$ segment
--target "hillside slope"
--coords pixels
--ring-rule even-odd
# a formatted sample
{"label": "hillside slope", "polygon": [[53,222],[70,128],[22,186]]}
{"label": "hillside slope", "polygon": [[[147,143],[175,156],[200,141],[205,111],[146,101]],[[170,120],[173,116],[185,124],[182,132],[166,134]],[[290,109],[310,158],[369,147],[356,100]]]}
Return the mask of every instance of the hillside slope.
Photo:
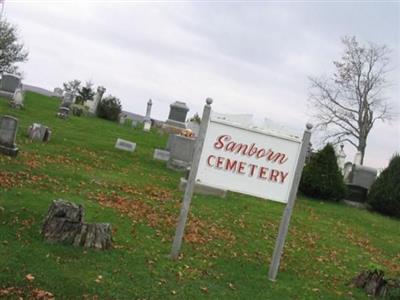
{"label": "hillside slope", "polygon": [[[363,299],[368,297],[346,285],[358,272],[372,264],[382,266],[389,276],[400,276],[400,221],[338,204],[303,198],[298,199],[292,219],[278,280],[273,283],[267,280],[267,272],[284,206],[278,203],[232,193],[225,199],[196,195],[193,200],[181,259],[173,263],[168,257],[182,196],[177,187],[180,174],[167,169],[165,163],[152,160],[153,149],[165,147],[167,137],[154,132],[148,133],[96,118],[72,117],[66,121],[55,117],[59,102],[55,99],[27,92],[24,111],[9,110],[6,100],[0,98],[0,115],[9,114],[16,116],[20,120],[17,143],[21,150],[16,160],[0,155],[0,297],[6,294],[12,299],[20,295],[37,295],[38,291],[49,291],[59,299],[185,299],[189,298],[238,299]],[[115,248],[110,251],[97,251],[44,243],[40,235],[42,221],[52,200],[61,198],[85,205],[88,222],[111,222],[114,229]],[[33,121],[48,125],[54,132],[49,144],[33,143],[26,138],[26,129]],[[134,154],[114,149],[116,138],[122,138],[138,143]]]}

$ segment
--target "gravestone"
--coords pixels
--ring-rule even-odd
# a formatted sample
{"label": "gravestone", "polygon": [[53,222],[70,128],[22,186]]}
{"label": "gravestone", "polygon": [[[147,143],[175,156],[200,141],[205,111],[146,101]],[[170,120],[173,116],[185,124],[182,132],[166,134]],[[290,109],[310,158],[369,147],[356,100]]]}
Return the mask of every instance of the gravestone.
{"label": "gravestone", "polygon": [[343,178],[345,183],[348,183],[349,181],[349,176],[351,172],[353,164],[351,162],[347,162],[344,164],[343,171]]}
{"label": "gravestone", "polygon": [[101,86],[98,86],[97,91],[93,99],[93,100],[86,101],[86,104],[89,108],[89,112],[93,114],[96,114],[97,110],[97,107],[101,100],[106,90],[107,89]]}
{"label": "gravestone", "polygon": [[21,79],[19,76],[11,74],[5,73],[4,72],[1,79],[0,88],[2,90],[10,93],[14,93],[17,88],[21,88]]}
{"label": "gravestone", "polygon": [[342,173],[343,175],[344,173],[344,168],[346,155],[343,148],[344,148],[344,145],[342,143],[340,146],[340,150],[338,152],[336,156],[337,156],[337,162],[338,166]]}
{"label": "gravestone", "polygon": [[153,159],[158,160],[164,161],[168,161],[170,157],[170,152],[166,150],[158,149],[156,149],[154,150]]}
{"label": "gravestone", "polygon": [[70,92],[66,92],[64,95],[62,105],[61,103],[61,107],[71,108],[69,107],[72,105],[74,101],[74,95]]}
{"label": "gravestone", "polygon": [[124,125],[127,119],[127,115],[125,114],[124,114],[120,116],[119,119],[119,124]]}
{"label": "gravestone", "polygon": [[68,118],[70,109],[68,107],[64,107],[63,106],[59,107],[59,112],[57,113],[57,117],[62,118],[60,119],[64,119]]}
{"label": "gravestone", "polygon": [[143,129],[145,132],[149,132],[151,128],[151,115],[152,101],[150,98],[149,101],[147,103],[146,114],[144,120],[144,125]]}
{"label": "gravestone", "polygon": [[136,120],[132,120],[132,125],[131,123],[132,128],[136,128],[138,126],[138,122]]}
{"label": "gravestone", "polygon": [[352,172],[351,172],[349,180],[350,184],[362,187],[368,190],[372,185],[375,181],[377,176],[377,170],[373,168],[361,165],[353,165]]}
{"label": "gravestone", "polygon": [[186,127],[185,123],[186,121],[186,117],[189,110],[185,102],[176,101],[170,105],[170,110],[169,114],[168,119],[165,124],[174,127],[176,127],[185,129]]}
{"label": "gravestone", "polygon": [[11,116],[5,115],[0,120],[0,153],[10,156],[14,157],[17,156],[19,149],[17,148],[15,143],[17,130],[18,128],[18,119],[15,118]]}
{"label": "gravestone", "polygon": [[49,142],[51,138],[52,131],[47,127],[41,124],[37,123],[34,123],[28,127],[28,137],[33,141]]}
{"label": "gravestone", "polygon": [[116,144],[115,143],[115,148],[126,151],[133,152],[134,152],[136,147],[136,143],[135,143],[125,140],[118,138]]}
{"label": "gravestone", "polygon": [[151,120],[146,120],[144,121],[144,125],[143,129],[145,132],[149,132],[151,128]]}
{"label": "gravestone", "polygon": [[24,99],[24,94],[21,88],[17,88],[14,93],[13,97],[10,101],[10,103],[9,103],[12,108],[21,109],[24,107],[24,103],[23,105]]}
{"label": "gravestone", "polygon": [[151,116],[149,115],[151,115],[152,101],[150,98],[148,102],[147,101],[147,106],[146,111],[145,120],[151,120]]}
{"label": "gravestone", "polygon": [[193,158],[194,148],[196,139],[179,135],[175,135],[175,136],[171,141],[170,146],[169,144],[170,150],[170,157],[167,164],[168,168],[179,171],[183,171],[190,166]]}
{"label": "gravestone", "polygon": [[352,169],[348,177],[347,182],[348,194],[347,196],[348,200],[359,202],[365,202],[367,197],[368,191],[372,185],[375,181],[377,176],[377,170],[373,168],[361,165],[353,164]]}

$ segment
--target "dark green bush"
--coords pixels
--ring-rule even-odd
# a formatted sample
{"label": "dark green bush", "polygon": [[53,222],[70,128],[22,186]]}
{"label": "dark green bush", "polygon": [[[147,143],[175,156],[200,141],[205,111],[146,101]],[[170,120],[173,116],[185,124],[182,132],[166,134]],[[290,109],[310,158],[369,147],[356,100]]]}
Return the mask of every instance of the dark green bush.
{"label": "dark green bush", "polygon": [[107,119],[113,121],[117,121],[122,108],[121,105],[120,100],[117,98],[112,96],[108,96],[102,100],[101,101],[98,105],[97,108],[97,116],[101,118]]}
{"label": "dark green bush", "polygon": [[378,178],[372,186],[369,192],[367,201],[371,206],[375,210],[383,214],[400,218],[400,155],[396,153],[391,160],[388,167],[384,169]]}
{"label": "dark green bush", "polygon": [[299,189],[306,195],[312,197],[328,200],[338,201],[344,197],[346,189],[343,181],[343,177],[339,169],[333,145],[327,144],[324,148],[312,156],[309,161],[304,167]]}

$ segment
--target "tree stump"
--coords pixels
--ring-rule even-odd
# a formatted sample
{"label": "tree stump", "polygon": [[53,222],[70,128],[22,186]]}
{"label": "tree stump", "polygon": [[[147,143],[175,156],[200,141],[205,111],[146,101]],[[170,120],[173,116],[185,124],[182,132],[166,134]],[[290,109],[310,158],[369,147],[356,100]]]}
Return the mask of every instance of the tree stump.
{"label": "tree stump", "polygon": [[100,223],[90,224],[84,223],[84,210],[83,206],[79,205],[59,199],[52,202],[42,227],[42,234],[45,240],[52,243],[61,242],[74,245],[75,246],[82,246],[86,248],[107,249],[112,248],[112,234],[111,225],[107,223]]}
{"label": "tree stump", "polygon": [[112,234],[111,225],[107,223],[86,224],[83,222],[80,232],[76,235],[72,245],[78,246],[82,246],[87,248],[106,249],[111,248],[112,244]]}
{"label": "tree stump", "polygon": [[384,272],[380,270],[375,270],[371,271],[363,271],[352,280],[352,285],[358,288],[362,288],[368,295],[380,297],[385,295],[387,291],[387,282],[384,278]]}
{"label": "tree stump", "polygon": [[74,240],[75,236],[77,235],[80,230],[84,215],[84,210],[82,206],[59,199],[60,200],[54,200],[52,204],[49,209],[42,228],[42,234],[47,242],[64,242],[70,245]]}

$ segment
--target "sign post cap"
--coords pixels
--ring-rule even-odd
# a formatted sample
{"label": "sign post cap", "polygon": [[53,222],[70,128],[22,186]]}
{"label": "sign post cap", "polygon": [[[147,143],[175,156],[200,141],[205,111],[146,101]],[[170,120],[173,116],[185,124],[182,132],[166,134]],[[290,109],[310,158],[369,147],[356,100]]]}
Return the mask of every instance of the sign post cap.
{"label": "sign post cap", "polygon": [[206,101],[207,105],[211,105],[213,101],[213,99],[211,98],[207,98]]}
{"label": "sign post cap", "polygon": [[314,126],[310,123],[307,123],[306,126],[307,130],[311,130],[313,127]]}

